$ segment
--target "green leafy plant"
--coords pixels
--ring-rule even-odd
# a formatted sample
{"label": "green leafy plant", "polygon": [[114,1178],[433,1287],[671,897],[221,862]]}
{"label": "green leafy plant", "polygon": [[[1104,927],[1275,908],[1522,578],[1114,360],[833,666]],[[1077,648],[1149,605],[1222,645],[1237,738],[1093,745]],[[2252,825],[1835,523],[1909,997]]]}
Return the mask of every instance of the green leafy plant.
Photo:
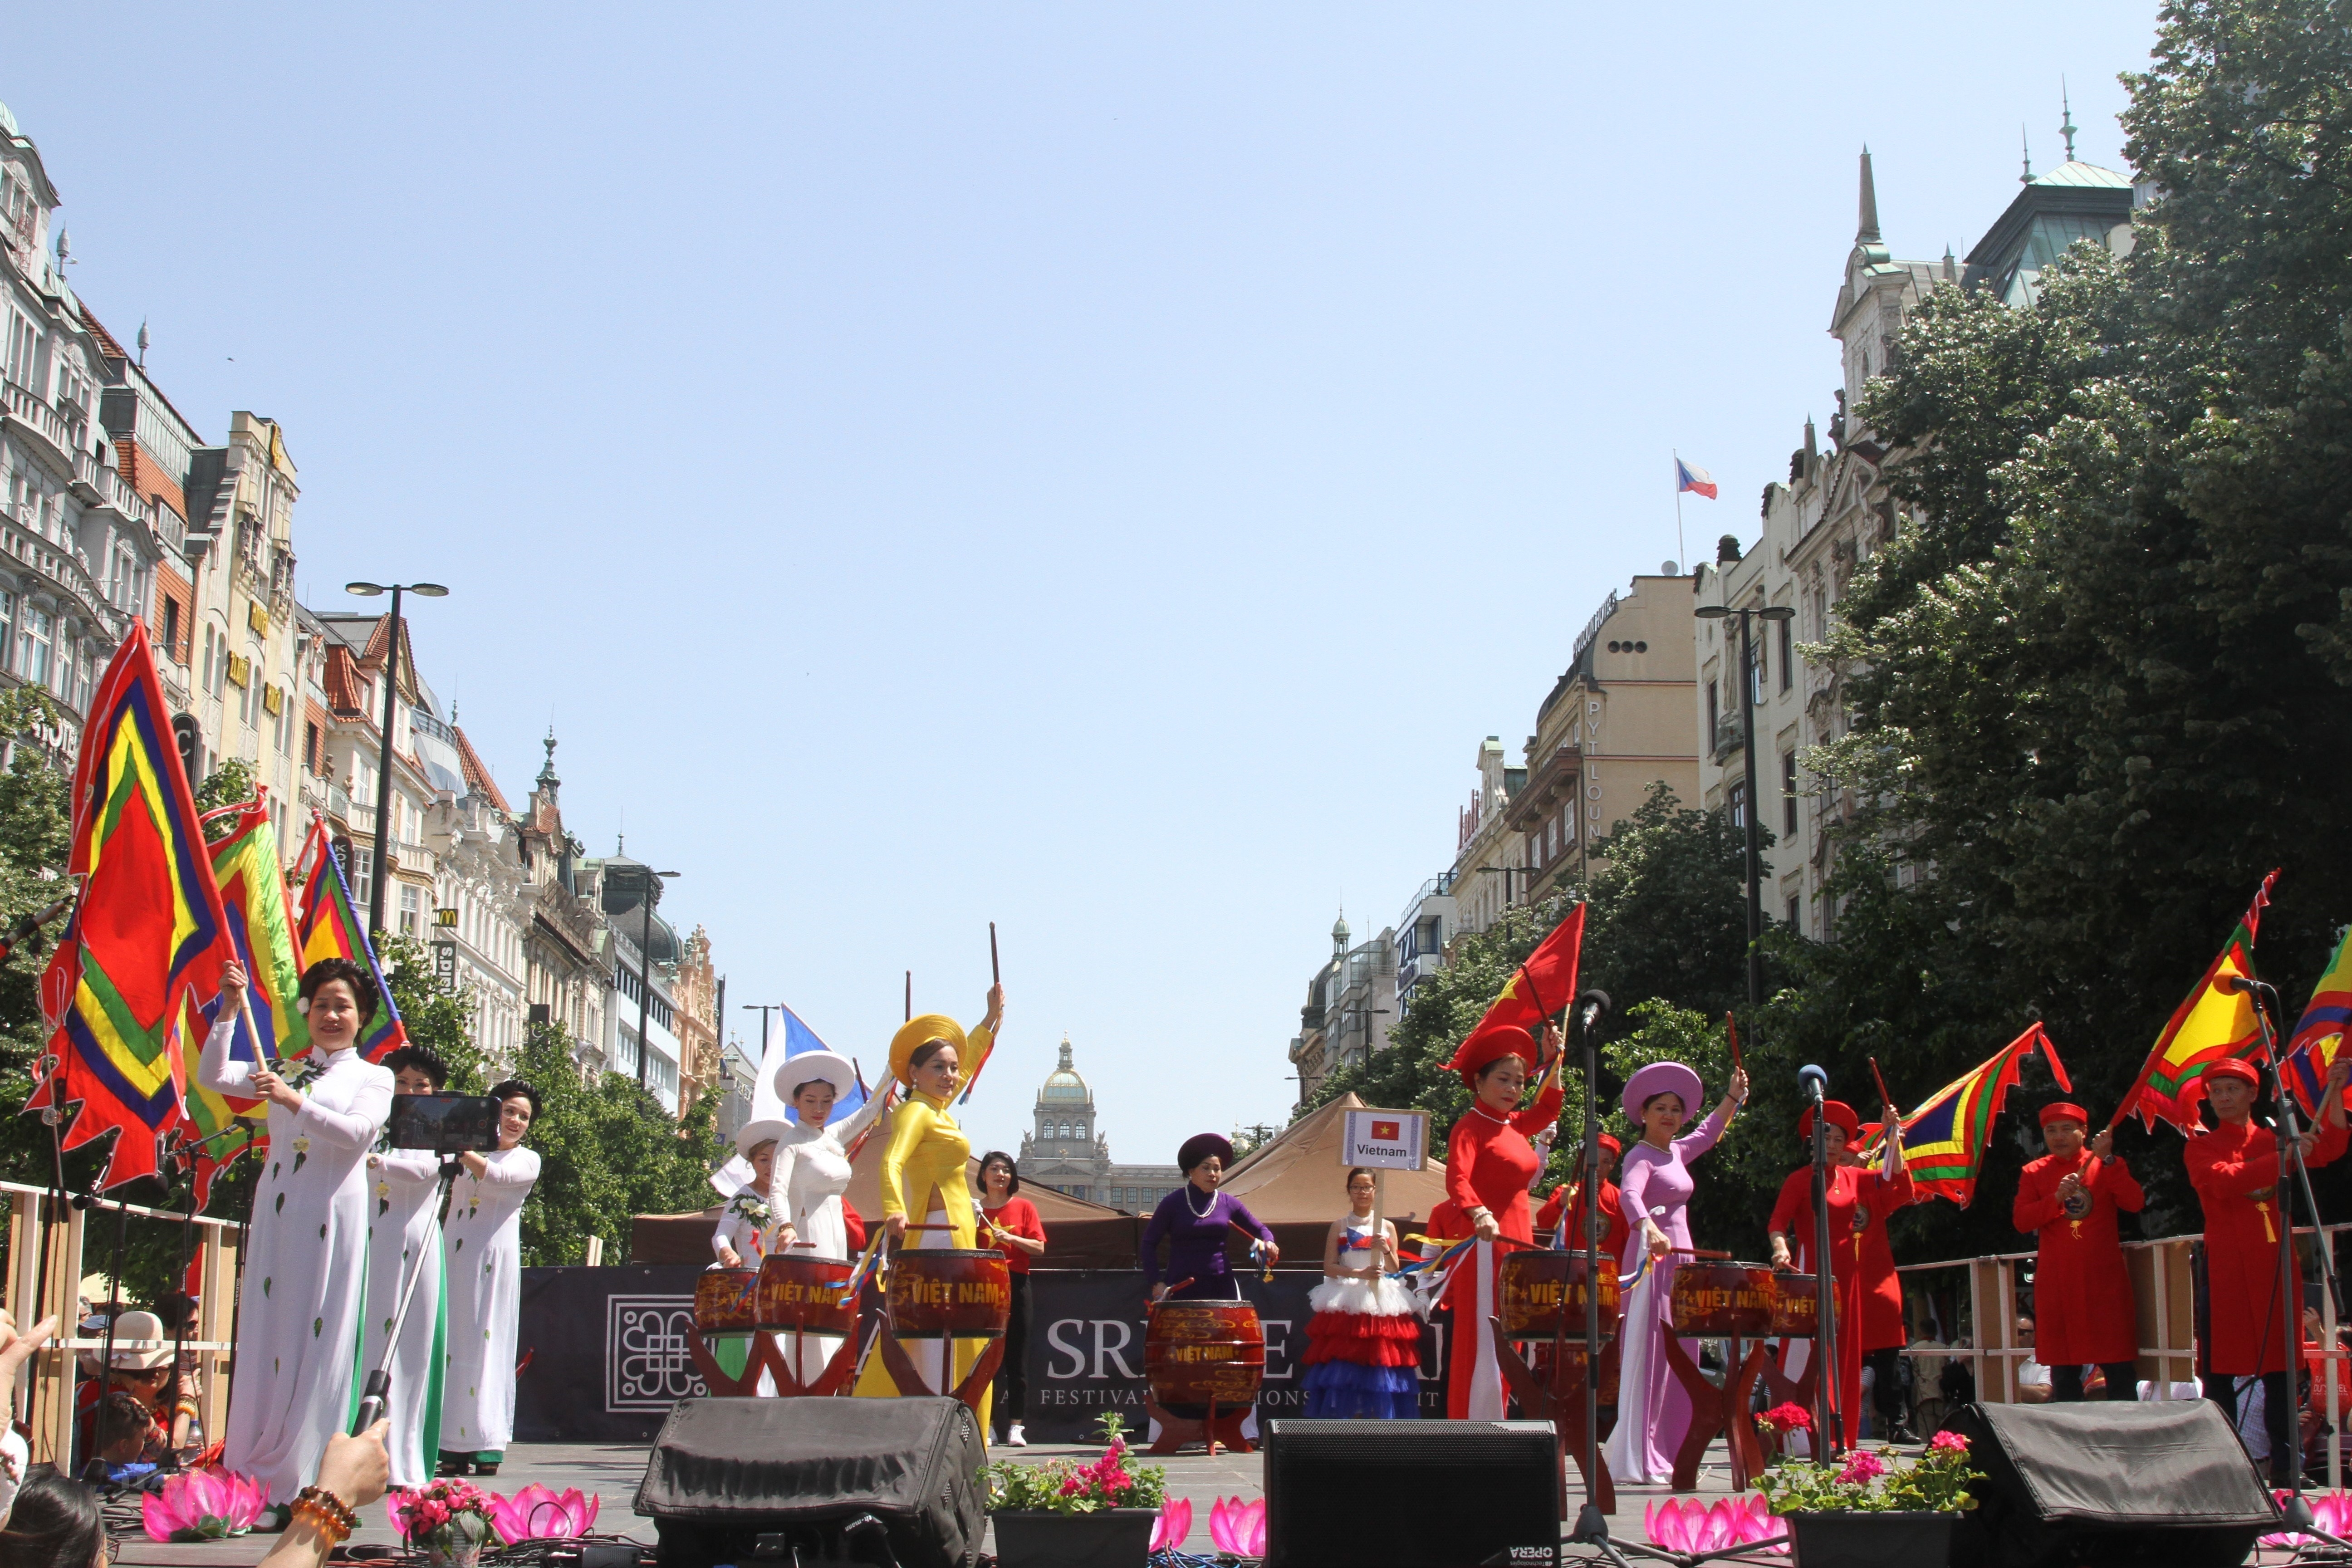
{"label": "green leafy plant", "polygon": [[982,1468],[981,1480],[987,1492],[989,1511],[1039,1510],[1075,1515],[1117,1509],[1159,1509],[1165,1496],[1164,1467],[1129,1467],[1123,1417],[1106,1412],[1099,1419],[1101,1434],[1108,1447],[1099,1458],[1084,1466],[1074,1458],[1033,1465],[1006,1461]]}
{"label": "green leafy plant", "polygon": [[1803,1460],[1787,1460],[1768,1469],[1758,1482],[1774,1514],[1822,1511],[1963,1511],[1978,1506],[1969,1489],[1985,1479],[1972,1465],[1967,1441],[1951,1432],[1939,1432],[1918,1459],[1904,1463],[1892,1447],[1853,1450],[1838,1467]]}

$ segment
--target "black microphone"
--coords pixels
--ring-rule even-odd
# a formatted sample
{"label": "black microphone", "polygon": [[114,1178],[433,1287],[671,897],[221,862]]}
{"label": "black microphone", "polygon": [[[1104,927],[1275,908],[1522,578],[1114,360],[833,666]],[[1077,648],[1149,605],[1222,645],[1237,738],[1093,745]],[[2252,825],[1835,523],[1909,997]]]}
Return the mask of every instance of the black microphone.
{"label": "black microphone", "polygon": [[1577,999],[1576,1006],[1579,1027],[1587,1032],[1596,1027],[1601,1018],[1612,1010],[1612,1002],[1606,993],[1596,988],[1584,991]]}
{"label": "black microphone", "polygon": [[1807,1064],[1801,1068],[1799,1075],[1801,1092],[1810,1104],[1819,1106],[1824,1100],[1827,1073],[1817,1065]]}

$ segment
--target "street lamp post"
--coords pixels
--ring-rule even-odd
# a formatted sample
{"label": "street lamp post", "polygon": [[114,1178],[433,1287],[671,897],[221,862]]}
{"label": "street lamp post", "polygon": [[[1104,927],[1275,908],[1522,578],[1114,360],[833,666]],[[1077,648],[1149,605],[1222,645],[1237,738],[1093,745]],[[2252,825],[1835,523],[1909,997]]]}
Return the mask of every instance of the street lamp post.
{"label": "street lamp post", "polygon": [[391,865],[389,808],[394,762],[394,734],[402,631],[401,602],[404,592],[436,598],[447,596],[447,587],[434,583],[381,584],[370,582],[350,582],[346,592],[358,596],[391,595],[390,620],[375,819],[375,846],[369,901],[368,936],[372,946],[376,942],[383,921],[386,880]]}
{"label": "street lamp post", "polygon": [[[1737,615],[1739,623],[1740,681],[1745,788],[1745,851],[1748,910],[1747,999],[1752,1013],[1762,1001],[1760,817],[1754,710],[1761,697],[1761,682],[1755,678],[1751,618],[1775,623],[1794,619],[1794,608],[1781,605],[1742,606],[1736,610],[1721,605],[1708,605],[1696,608],[1696,616],[1715,620]],[[1715,739],[1706,738],[1711,749]]]}

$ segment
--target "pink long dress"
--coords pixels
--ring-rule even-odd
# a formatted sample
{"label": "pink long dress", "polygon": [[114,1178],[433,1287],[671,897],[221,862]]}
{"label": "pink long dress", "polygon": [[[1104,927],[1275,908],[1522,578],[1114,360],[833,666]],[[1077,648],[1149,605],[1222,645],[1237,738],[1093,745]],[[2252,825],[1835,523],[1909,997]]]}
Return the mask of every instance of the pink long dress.
{"label": "pink long dress", "polygon": [[[1686,1434],[1691,1417],[1689,1402],[1665,1357],[1662,1342],[1671,1323],[1671,1295],[1675,1259],[1670,1258],[1645,1269],[1623,1298],[1618,1421],[1603,1451],[1612,1477],[1620,1483],[1643,1484],[1671,1478],[1674,1454]],[[1641,1217],[1646,1215],[1677,1248],[1692,1246],[1685,1208],[1696,1187],[1686,1163],[1715,1146],[1728,1117],[1721,1107],[1663,1152],[1643,1140],[1630,1144],[1622,1158],[1621,1208],[1630,1230],[1622,1258],[1622,1274],[1633,1275],[1647,1252]],[[1696,1341],[1685,1340],[1685,1347],[1696,1356]]]}

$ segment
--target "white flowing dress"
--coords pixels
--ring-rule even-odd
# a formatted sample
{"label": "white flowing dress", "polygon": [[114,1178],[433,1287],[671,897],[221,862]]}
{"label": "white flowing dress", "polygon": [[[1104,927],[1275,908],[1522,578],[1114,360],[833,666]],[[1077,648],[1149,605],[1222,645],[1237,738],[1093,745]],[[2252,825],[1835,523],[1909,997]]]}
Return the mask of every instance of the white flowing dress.
{"label": "white flowing dress", "polygon": [[390,1151],[369,1157],[369,1263],[361,1370],[362,1381],[380,1364],[411,1273],[421,1268],[393,1363],[389,1397],[391,1480],[395,1487],[421,1487],[432,1479],[438,1442],[441,1375],[445,1351],[446,1259],[436,1229],[439,1163],[432,1154],[411,1151]]}
{"label": "white flowing dress", "polygon": [[[880,1114],[884,1096],[876,1094],[843,1121],[819,1129],[792,1122],[779,1139],[772,1171],[771,1192],[783,1194],[783,1206],[796,1235],[794,1251],[814,1257],[845,1259],[850,1256],[844,1195],[853,1174],[845,1146]],[[798,1375],[804,1383],[819,1375],[841,1343],[839,1336],[804,1335]],[[779,1335],[780,1348],[789,1365],[789,1335]]]}
{"label": "white flowing dress", "polygon": [[[393,1074],[348,1048],[326,1056],[298,1112],[268,1103],[268,1160],[257,1188],[241,1287],[241,1308],[223,1460],[228,1468],[258,1478],[276,1504],[288,1504],[313,1479],[329,1438],[354,1415],[360,1320],[367,1266],[367,1156],[389,1112]],[[228,1057],[236,1018],[232,1013],[210,1032],[199,1059],[199,1081],[217,1092],[250,1099],[253,1064]]]}
{"label": "white flowing dress", "polygon": [[449,1306],[439,1448],[462,1454],[502,1453],[512,1439],[520,1299],[520,1218],[523,1205],[541,1169],[538,1152],[520,1147],[487,1153],[484,1175],[458,1177],[446,1235]]}

